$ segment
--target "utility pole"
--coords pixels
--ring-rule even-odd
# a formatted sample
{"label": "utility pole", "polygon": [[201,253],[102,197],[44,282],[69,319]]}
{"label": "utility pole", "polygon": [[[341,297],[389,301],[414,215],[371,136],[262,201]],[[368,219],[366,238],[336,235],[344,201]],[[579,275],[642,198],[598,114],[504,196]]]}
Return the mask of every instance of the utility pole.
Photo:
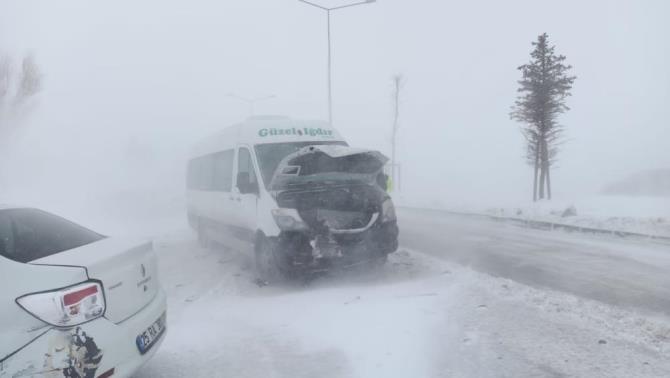
{"label": "utility pole", "polygon": [[347,8],[359,5],[374,3],[377,0],[367,0],[335,7],[327,7],[305,0],[297,0],[325,11],[327,16],[327,47],[328,51],[327,74],[328,98],[328,116],[329,122],[332,126],[333,113],[332,108],[332,59],[331,36],[331,11]]}
{"label": "utility pole", "polygon": [[391,181],[394,187],[399,187],[399,168],[396,157],[397,157],[396,152],[397,134],[399,127],[400,94],[403,83],[403,77],[401,74],[393,75],[393,99],[394,111],[393,120],[392,139],[391,170]]}

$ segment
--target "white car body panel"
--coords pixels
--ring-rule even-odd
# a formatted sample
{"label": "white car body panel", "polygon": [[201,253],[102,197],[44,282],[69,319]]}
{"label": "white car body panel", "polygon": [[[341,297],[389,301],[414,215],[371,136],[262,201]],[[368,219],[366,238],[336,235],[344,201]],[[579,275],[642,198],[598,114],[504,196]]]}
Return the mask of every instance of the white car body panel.
{"label": "white car body panel", "polygon": [[100,241],[74,249],[33,261],[31,264],[62,265],[67,266],[80,266],[86,268],[89,278],[102,281],[107,305],[106,317],[116,323],[121,322],[133,315],[151,301],[158,291],[159,287],[157,263],[157,256],[153,252],[151,243],[139,240],[116,238],[107,238]]}
{"label": "white car body panel", "polygon": [[0,256],[0,275],[3,283],[0,290],[0,362],[19,347],[27,344],[48,329],[48,325],[42,321],[37,319],[15,304],[16,298],[31,293],[73,285],[88,280],[85,269],[78,267],[60,267],[40,266],[15,262]]}
{"label": "white car body panel", "polygon": [[[101,350],[102,358],[96,372],[96,377],[114,368],[113,378],[121,378],[130,377],[157,352],[164,339],[165,335],[158,339],[151,349],[143,355],[139,353],[134,341],[136,336],[144,331],[146,327],[165,313],[167,296],[161,288],[152,302],[139,313],[122,323],[116,324],[104,318],[100,318],[81,326],[81,331],[85,332]],[[0,362],[0,377],[30,377],[34,376],[59,378],[63,377],[63,369],[68,368],[68,361],[71,356],[83,359],[72,339],[77,328],[63,330],[52,328],[45,328],[41,336],[14,355]]]}
{"label": "white car body panel", "polygon": [[[114,371],[112,377],[129,377],[157,351],[165,336],[165,329],[155,337],[155,342],[143,355],[136,344],[138,335],[143,333],[166,314],[166,296],[158,280],[157,258],[151,244],[145,241],[108,237],[88,244],[24,263],[0,256],[0,275],[4,283],[0,287],[0,377],[63,377],[65,369],[95,367],[95,377]],[[17,298],[32,294],[55,291],[92,280],[101,283],[105,299],[106,309],[102,316],[73,327],[55,327],[39,319],[17,304]],[[16,211],[21,208],[8,208]]]}

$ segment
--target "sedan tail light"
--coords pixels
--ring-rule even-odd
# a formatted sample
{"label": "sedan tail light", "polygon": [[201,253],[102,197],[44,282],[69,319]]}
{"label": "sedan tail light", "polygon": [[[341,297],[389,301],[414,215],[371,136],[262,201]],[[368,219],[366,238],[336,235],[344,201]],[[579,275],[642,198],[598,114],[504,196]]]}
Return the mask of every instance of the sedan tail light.
{"label": "sedan tail light", "polygon": [[104,314],[106,306],[101,283],[90,281],[78,285],[56,290],[25,295],[16,299],[17,304],[30,314],[43,321],[53,326],[67,328],[82,324],[102,316]]}

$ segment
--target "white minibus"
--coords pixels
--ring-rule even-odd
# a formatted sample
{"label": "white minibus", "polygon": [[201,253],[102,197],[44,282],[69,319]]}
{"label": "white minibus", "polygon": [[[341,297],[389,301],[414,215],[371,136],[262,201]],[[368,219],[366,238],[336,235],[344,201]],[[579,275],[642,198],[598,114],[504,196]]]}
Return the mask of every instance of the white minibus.
{"label": "white minibus", "polygon": [[197,231],[200,244],[207,245],[214,241],[236,248],[253,247],[256,266],[261,279],[271,281],[283,276],[328,270],[332,267],[384,263],[388,254],[397,250],[398,230],[393,202],[386,191],[387,178],[383,170],[388,159],[378,151],[350,147],[335,129],[322,121],[303,121],[282,117],[254,117],[202,140],[194,146],[188,163],[187,184],[188,223]]}

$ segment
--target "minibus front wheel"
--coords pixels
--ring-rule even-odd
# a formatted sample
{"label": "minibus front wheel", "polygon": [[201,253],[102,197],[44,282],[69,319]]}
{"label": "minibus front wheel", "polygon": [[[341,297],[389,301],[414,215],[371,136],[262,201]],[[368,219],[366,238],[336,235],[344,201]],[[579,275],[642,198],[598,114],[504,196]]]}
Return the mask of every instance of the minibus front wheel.
{"label": "minibus front wheel", "polygon": [[280,281],[283,277],[278,252],[278,242],[274,239],[266,237],[265,235],[259,234],[256,240],[254,248],[255,256],[255,265],[257,274],[262,281],[269,282],[275,282]]}
{"label": "minibus front wheel", "polygon": [[209,236],[207,226],[205,222],[201,218],[197,223],[197,237],[198,243],[201,248],[207,249],[211,248],[212,244],[212,240]]}

